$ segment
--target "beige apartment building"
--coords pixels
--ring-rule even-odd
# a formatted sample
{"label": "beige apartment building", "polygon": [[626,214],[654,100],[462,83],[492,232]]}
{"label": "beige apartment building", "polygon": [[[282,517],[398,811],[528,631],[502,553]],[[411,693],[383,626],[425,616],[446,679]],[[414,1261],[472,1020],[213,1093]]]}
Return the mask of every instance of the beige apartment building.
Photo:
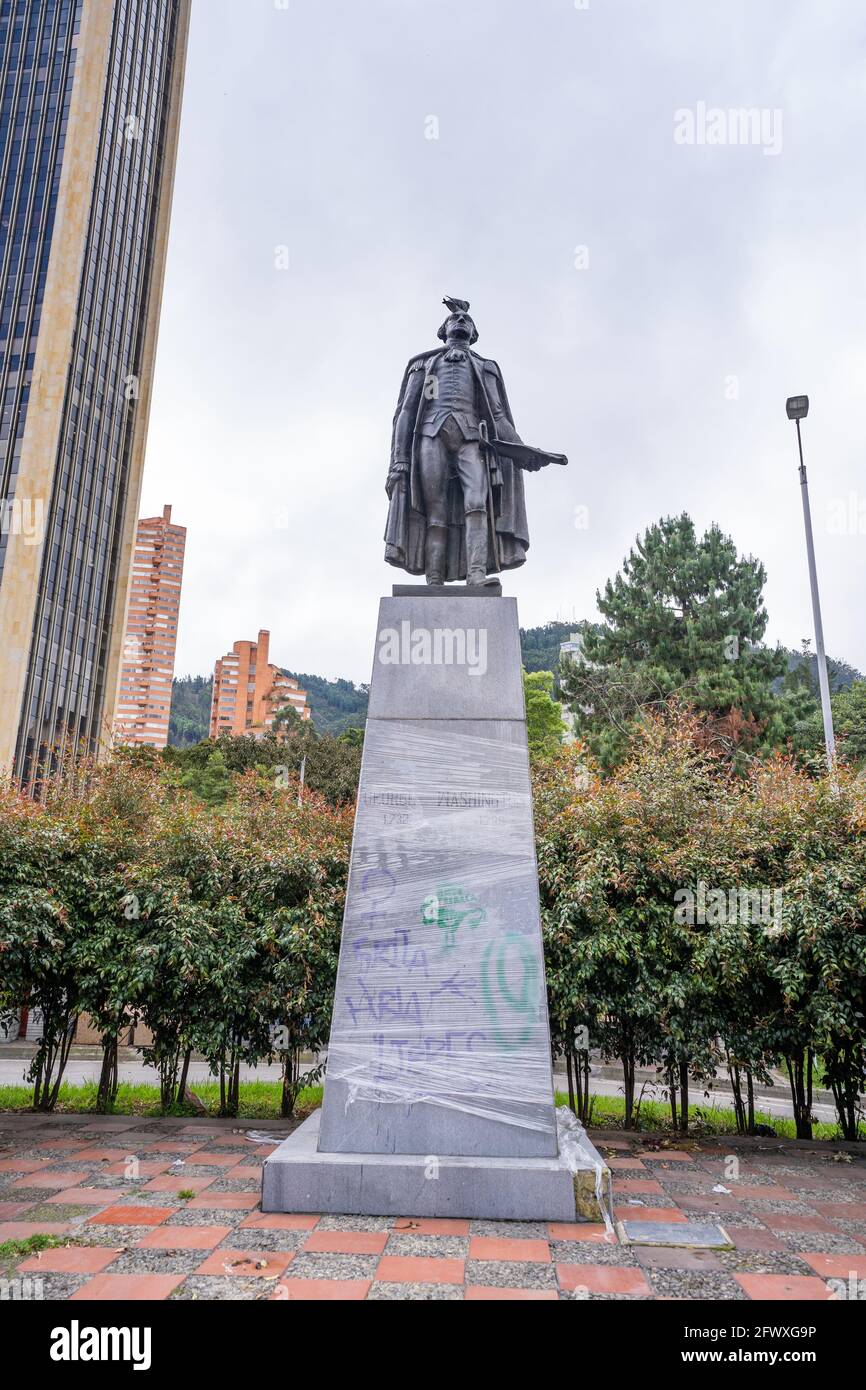
{"label": "beige apartment building", "polygon": [[143,518],[139,522],[132,567],[130,590],[115,727],[118,741],[127,745],[152,747],[161,750],[167,747],[187,528],[172,523],[172,507],[166,505],[160,517]]}
{"label": "beige apartment building", "polygon": [[269,662],[270,632],[261,630],[256,641],[235,641],[232,651],[218,660],[215,665],[209,737],[216,738],[222,733],[264,735],[273,729],[275,718],[282,709],[291,706],[304,721],[311,719],[306,692],[300,688],[298,682],[283,674],[279,667]]}

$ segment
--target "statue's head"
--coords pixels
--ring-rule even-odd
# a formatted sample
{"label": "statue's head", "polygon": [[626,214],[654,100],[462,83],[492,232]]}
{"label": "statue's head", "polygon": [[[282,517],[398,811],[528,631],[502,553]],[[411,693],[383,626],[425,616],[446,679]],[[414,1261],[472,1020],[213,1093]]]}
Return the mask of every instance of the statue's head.
{"label": "statue's head", "polygon": [[451,341],[466,343],[472,346],[478,339],[478,332],[474,322],[469,313],[469,302],[446,297],[443,301],[452,312],[437,332],[439,339],[446,342]]}

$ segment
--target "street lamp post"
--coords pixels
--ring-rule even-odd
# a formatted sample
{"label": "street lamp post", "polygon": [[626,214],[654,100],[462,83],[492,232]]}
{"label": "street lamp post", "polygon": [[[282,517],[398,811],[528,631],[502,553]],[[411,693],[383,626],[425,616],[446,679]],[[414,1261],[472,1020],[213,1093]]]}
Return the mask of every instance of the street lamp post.
{"label": "street lamp post", "polygon": [[799,457],[799,470],[814,623],[818,674],[827,761],[831,777],[835,770],[836,754],[829,686],[817,576],[807,477],[803,456],[800,421],[808,416],[809,402],[807,395],[788,398],[786,405],[787,417],[796,422]]}

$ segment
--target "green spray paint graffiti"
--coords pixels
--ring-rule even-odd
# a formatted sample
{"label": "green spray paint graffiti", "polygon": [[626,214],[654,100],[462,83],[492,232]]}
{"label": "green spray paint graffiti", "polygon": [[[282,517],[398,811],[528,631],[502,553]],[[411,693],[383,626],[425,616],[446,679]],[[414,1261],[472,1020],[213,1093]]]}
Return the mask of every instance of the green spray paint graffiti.
{"label": "green spray paint graffiti", "polygon": [[437,887],[436,891],[425,899],[421,906],[421,920],[427,925],[437,925],[445,934],[443,950],[453,949],[456,944],[456,934],[460,926],[467,925],[472,930],[483,921],[487,913],[472,893],[456,884],[448,884]]}
{"label": "green spray paint graffiti", "polygon": [[[491,941],[483,953],[481,971],[482,996],[494,1039],[499,1047],[505,1050],[514,1050],[527,1042],[537,1021],[540,993],[540,974],[538,960],[528,939],[519,933],[508,933]],[[520,979],[516,989],[509,982],[509,967],[515,967]]]}

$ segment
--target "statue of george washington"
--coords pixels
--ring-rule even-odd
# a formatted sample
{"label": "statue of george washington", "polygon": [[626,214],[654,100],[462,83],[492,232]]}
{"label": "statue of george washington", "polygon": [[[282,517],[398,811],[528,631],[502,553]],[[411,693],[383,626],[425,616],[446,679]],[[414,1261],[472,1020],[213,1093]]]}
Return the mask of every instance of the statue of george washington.
{"label": "statue of george washington", "polygon": [[522,472],[536,471],[550,463],[566,464],[567,458],[524,446],[516,432],[499,365],[470,350],[479,337],[466,300],[444,299],[450,315],[437,333],[444,346],[414,356],[406,367],[394,420],[390,468],[385,488],[390,502],[385,537],[385,561],[414,574],[424,574],[430,586],[464,578],[469,586],[495,582],[490,576],[523,565],[529,545]]}

